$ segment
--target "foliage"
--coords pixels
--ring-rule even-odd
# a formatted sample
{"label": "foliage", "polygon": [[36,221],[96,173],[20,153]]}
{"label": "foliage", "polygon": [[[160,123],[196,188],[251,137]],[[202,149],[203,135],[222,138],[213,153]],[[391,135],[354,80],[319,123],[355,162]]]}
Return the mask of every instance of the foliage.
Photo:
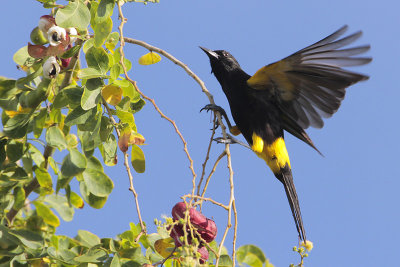
{"label": "foliage", "polygon": [[[146,233],[144,223],[130,223],[130,229],[113,238],[102,238],[81,229],[74,238],[54,234],[61,222],[73,220],[74,210],[85,208],[85,203],[98,210],[103,207],[114,186],[112,179],[104,173],[103,165],[112,166],[117,165],[117,148],[122,151],[128,163],[139,173],[145,172],[145,156],[140,147],[145,141],[144,137],[139,133],[135,121],[135,113],[139,112],[146,103],[135,83],[128,79],[126,72],[131,69],[132,63],[124,57],[120,33],[112,31],[114,23],[111,17],[117,5],[121,6],[125,0],[81,0],[69,1],[64,7],[53,0],[36,0],[53,13],[41,18],[42,28],[35,26],[30,37],[35,44],[23,47],[14,54],[14,61],[26,75],[18,79],[0,78],[0,106],[2,110],[3,130],[0,137],[0,266],[48,266],[53,264],[63,266],[140,266],[145,264],[171,266],[193,266],[202,264],[213,267],[218,257],[219,266],[232,266],[232,259],[224,248],[213,241],[206,245],[207,255],[210,251],[208,262],[201,261],[199,244],[206,244],[190,221],[189,208],[183,218],[174,221],[168,217],[164,223],[154,220],[158,227],[157,233]],[[272,266],[261,250],[252,244],[237,249],[237,262],[251,266]],[[151,51],[139,58],[139,63],[145,65],[157,63],[162,57]],[[171,229],[179,223],[185,234],[180,237],[182,246],[177,248],[171,235]],[[69,183],[75,179],[79,184],[79,192],[74,192]],[[57,34],[48,35],[52,26],[57,26]],[[103,157],[99,159],[93,155],[97,148]],[[129,1],[125,1],[146,3],[159,1]],[[59,156],[63,158],[62,162],[55,161]],[[46,38],[51,40],[46,48]]]}

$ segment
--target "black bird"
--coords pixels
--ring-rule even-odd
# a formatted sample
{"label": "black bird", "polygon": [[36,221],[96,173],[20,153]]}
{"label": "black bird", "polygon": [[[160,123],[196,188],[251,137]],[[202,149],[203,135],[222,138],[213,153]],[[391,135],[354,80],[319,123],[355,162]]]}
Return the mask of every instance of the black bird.
{"label": "black bird", "polygon": [[331,117],[338,109],[345,95],[346,88],[360,81],[367,80],[368,76],[343,69],[342,67],[363,65],[369,63],[372,59],[368,57],[353,57],[369,50],[369,45],[359,46],[351,48],[341,49],[357,40],[363,33],[359,31],[341,39],[348,26],[344,26],[337,31],[325,38],[277,62],[265,66],[260,69],[252,76],[243,71],[236,59],[229,52],[222,50],[211,50],[200,47],[208,56],[210,60],[212,71],[218,80],[228,100],[233,118],[237,126],[232,126],[223,109],[217,106],[207,105],[204,109],[222,112],[227,121],[231,133],[235,135],[242,134],[254,152],[264,160],[284,187],[300,239],[306,242],[306,235],[302,219],[298,198],[293,180],[290,163],[284,140],[284,130],[305,142],[319,152],[305,131],[310,126],[317,128],[322,128],[324,123],[322,119]]}

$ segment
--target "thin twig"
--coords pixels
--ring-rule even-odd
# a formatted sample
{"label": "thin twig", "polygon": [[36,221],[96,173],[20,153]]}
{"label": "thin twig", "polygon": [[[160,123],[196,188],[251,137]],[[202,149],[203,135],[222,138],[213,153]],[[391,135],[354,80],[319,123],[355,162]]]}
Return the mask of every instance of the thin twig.
{"label": "thin twig", "polygon": [[[227,155],[227,163],[229,171],[230,194],[230,198],[228,208],[229,206],[228,215],[227,225],[226,227],[219,247],[218,254],[220,255],[228,232],[229,230],[232,226],[231,220],[232,214],[232,208],[234,200],[234,191],[233,176],[233,172],[230,153],[229,146],[230,145],[226,144],[225,149],[225,151]],[[235,250],[233,250],[232,255],[233,267],[235,266]],[[216,266],[218,266],[220,258],[218,257],[217,256],[216,262]],[[234,240],[234,245],[236,242],[236,240]]]}
{"label": "thin twig", "polygon": [[209,184],[210,180],[212,176],[215,172],[218,165],[221,159],[226,155],[227,155],[225,149],[218,157],[214,164],[212,169],[207,179],[201,195],[201,197],[204,197],[206,191]]}
{"label": "thin twig", "polygon": [[236,205],[235,199],[232,203],[232,207],[234,212],[234,233],[232,243],[233,244],[232,259],[235,259],[236,253],[236,248],[237,232],[238,224],[237,226],[238,221]]}
{"label": "thin twig", "polygon": [[212,132],[209,143],[205,159],[202,165],[202,172],[201,177],[198,183],[197,188],[197,194],[195,195],[199,195],[200,193],[201,185],[203,181],[205,175],[205,171],[207,163],[208,162],[211,149],[215,133],[216,117],[215,112],[214,114],[213,125]]}
{"label": "thin twig", "polygon": [[[197,198],[203,201],[208,201],[227,210],[229,209],[229,207],[210,198],[208,198],[197,196]],[[181,197],[182,199],[191,198],[191,195],[185,195]],[[195,202],[194,205],[195,206],[200,203]]]}

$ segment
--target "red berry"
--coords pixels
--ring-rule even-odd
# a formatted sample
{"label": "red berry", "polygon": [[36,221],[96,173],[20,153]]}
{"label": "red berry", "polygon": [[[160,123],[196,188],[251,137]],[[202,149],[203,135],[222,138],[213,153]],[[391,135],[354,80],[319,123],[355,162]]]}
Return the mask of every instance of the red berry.
{"label": "red berry", "polygon": [[209,258],[209,253],[206,247],[203,246],[203,247],[198,248],[197,252],[199,252],[201,256],[200,261],[201,264],[204,264]]}

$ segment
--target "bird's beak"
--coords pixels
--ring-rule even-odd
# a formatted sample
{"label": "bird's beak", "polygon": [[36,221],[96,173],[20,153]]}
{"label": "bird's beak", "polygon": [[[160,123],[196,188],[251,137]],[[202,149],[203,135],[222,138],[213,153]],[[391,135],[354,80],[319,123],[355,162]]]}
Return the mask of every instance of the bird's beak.
{"label": "bird's beak", "polygon": [[218,54],[211,50],[203,47],[199,46],[208,56],[211,59],[218,59],[219,55],[218,57]]}

